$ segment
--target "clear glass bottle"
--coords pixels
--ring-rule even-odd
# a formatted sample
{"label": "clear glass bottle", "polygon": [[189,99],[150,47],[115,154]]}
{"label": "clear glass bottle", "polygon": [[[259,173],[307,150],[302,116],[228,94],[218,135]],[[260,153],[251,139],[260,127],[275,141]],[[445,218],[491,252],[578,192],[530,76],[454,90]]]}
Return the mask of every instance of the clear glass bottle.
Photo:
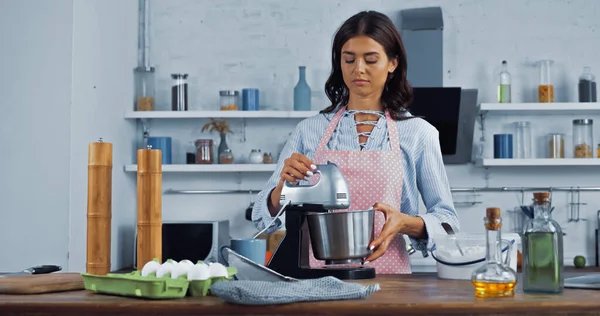
{"label": "clear glass bottle", "polygon": [[515,122],[515,128],[516,126],[514,141],[515,153],[514,158],[521,159],[527,159],[532,158],[532,145],[531,126],[530,122],[526,121],[519,122]]}
{"label": "clear glass bottle", "polygon": [[537,63],[539,69],[540,81],[538,87],[538,102],[543,103],[550,103],[554,102],[554,85],[552,77],[552,72],[553,60],[542,60]]}
{"label": "clear glass bottle", "polygon": [[141,66],[134,69],[135,91],[135,111],[154,111],[155,89],[155,67],[145,67]]}
{"label": "clear glass bottle", "polygon": [[492,207],[486,209],[486,216],[484,219],[484,225],[486,229],[486,242],[487,242],[485,263],[473,271],[471,279],[474,287],[476,297],[505,297],[514,296],[514,288],[517,282],[516,273],[510,266],[510,251],[513,245],[509,244],[509,250],[507,253],[507,263],[502,263],[502,246],[501,231],[502,221],[500,209]]}
{"label": "clear glass bottle", "polygon": [[593,158],[593,119],[574,119],[573,122],[573,158]]}
{"label": "clear glass bottle", "polygon": [[579,102],[597,102],[597,91],[595,77],[592,73],[590,67],[584,67],[583,72],[579,77],[578,88],[578,92]]}
{"label": "clear glass bottle", "polygon": [[500,74],[500,78],[498,88],[498,103],[511,103],[511,76],[507,68],[507,61],[503,60]]}
{"label": "clear glass bottle", "polygon": [[533,194],[534,218],[527,221],[524,228],[522,245],[523,249],[522,259],[523,287],[523,291],[533,293],[561,293],[564,287],[563,236],[562,230],[559,224],[551,218],[550,196],[550,192],[537,192]]}

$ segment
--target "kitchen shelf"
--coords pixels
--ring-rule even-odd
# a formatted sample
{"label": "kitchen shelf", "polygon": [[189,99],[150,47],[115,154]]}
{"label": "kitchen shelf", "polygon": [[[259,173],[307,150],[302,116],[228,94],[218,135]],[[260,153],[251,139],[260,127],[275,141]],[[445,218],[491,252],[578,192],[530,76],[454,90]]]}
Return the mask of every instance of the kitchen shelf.
{"label": "kitchen shelf", "polygon": [[[221,172],[272,172],[275,170],[276,164],[209,164],[205,165],[201,164],[172,164],[168,165],[162,165],[162,173],[176,173]],[[133,164],[134,165],[127,165],[123,168],[125,172],[137,172],[137,165]]]}
{"label": "kitchen shelf", "polygon": [[566,158],[562,159],[542,158],[538,158],[536,159],[483,159],[479,161],[479,165],[486,167],[516,167],[523,166],[532,167],[555,166],[600,166],[600,159],[596,158]]}
{"label": "kitchen shelf", "polygon": [[600,115],[600,103],[580,103],[575,102],[571,103],[481,103],[479,109],[480,113],[507,115],[546,115],[581,115],[585,114],[594,115]]}
{"label": "kitchen shelf", "polygon": [[206,118],[291,118],[307,118],[318,114],[318,111],[241,111],[129,111],[125,113],[125,119],[183,119]]}

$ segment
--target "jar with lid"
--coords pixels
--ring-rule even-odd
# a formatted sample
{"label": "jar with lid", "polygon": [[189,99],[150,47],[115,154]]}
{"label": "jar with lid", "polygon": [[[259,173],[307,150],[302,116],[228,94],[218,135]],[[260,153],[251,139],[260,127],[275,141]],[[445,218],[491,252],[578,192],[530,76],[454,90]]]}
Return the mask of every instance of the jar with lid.
{"label": "jar with lid", "polygon": [[220,98],[219,100],[220,110],[226,111],[227,110],[238,110],[238,105],[237,107],[238,99],[238,91],[232,90],[221,90],[223,91],[219,91]]}
{"label": "jar with lid", "polygon": [[172,80],[173,78],[171,94],[172,98],[172,111],[188,111],[188,84],[187,80],[188,74],[171,74]]}
{"label": "jar with lid", "polygon": [[154,111],[155,89],[155,67],[148,67],[140,66],[134,69],[135,101],[135,110],[140,111]]}
{"label": "jar with lid", "polygon": [[565,158],[564,143],[564,134],[560,133],[553,133],[548,135],[548,158]]}
{"label": "jar with lid", "polygon": [[273,162],[273,159],[271,153],[267,152],[265,152],[263,156],[263,163],[268,164]]}
{"label": "jar with lid", "polygon": [[263,163],[263,156],[260,149],[252,149],[249,155],[249,162],[255,164],[259,164]]}
{"label": "jar with lid", "polygon": [[213,153],[213,143],[212,139],[197,139],[196,142],[196,164],[213,164],[214,160]]}
{"label": "jar with lid", "polygon": [[584,67],[583,73],[579,76],[578,89],[579,102],[597,102],[597,95],[595,77],[592,73],[590,67]]}
{"label": "jar with lid", "polygon": [[573,157],[576,158],[593,158],[593,119],[574,119],[573,122],[573,144],[574,148]]}
{"label": "jar with lid", "polygon": [[552,77],[552,67],[554,62],[551,60],[542,60],[537,63],[539,70],[539,75],[540,77],[538,87],[538,102],[543,103],[550,103],[554,102],[554,85]]}
{"label": "jar with lid", "polygon": [[228,149],[224,149],[219,155],[219,164],[232,164],[234,161],[234,157],[232,152],[231,149],[227,148]]}

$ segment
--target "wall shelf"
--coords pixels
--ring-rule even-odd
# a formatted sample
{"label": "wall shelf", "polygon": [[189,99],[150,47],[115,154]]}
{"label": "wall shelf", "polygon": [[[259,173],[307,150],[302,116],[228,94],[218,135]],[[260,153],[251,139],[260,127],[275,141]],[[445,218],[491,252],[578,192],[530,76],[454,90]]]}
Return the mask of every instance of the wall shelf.
{"label": "wall shelf", "polygon": [[184,119],[207,118],[288,118],[292,119],[297,118],[307,118],[318,114],[318,111],[128,111],[124,114],[126,119]]}
{"label": "wall shelf", "polygon": [[562,115],[566,114],[571,115],[595,114],[600,115],[600,103],[580,103],[574,102],[572,103],[481,103],[479,108],[480,114],[509,115]]}
{"label": "wall shelf", "polygon": [[479,161],[479,164],[484,167],[533,167],[556,166],[600,166],[600,159],[596,158],[566,158],[562,159],[542,158],[538,158],[536,159],[483,159]]}
{"label": "wall shelf", "polygon": [[[207,165],[199,164],[172,164],[168,165],[162,165],[162,173],[188,173],[211,172],[272,172],[275,170],[276,164],[211,164]],[[130,172],[137,173],[137,165],[133,164],[134,165],[125,165],[124,170],[126,172]]]}

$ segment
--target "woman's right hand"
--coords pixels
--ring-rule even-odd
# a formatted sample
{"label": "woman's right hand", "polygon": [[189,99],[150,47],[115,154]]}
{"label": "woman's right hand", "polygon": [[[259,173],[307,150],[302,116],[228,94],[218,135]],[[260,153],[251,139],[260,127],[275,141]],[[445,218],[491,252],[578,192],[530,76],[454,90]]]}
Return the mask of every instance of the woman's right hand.
{"label": "woman's right hand", "polygon": [[280,186],[283,186],[283,181],[287,181],[295,185],[296,185],[299,180],[308,180],[309,177],[313,175],[313,171],[316,170],[316,166],[309,158],[304,155],[297,153],[293,153],[290,157],[284,160],[284,165],[281,172],[281,179]]}

